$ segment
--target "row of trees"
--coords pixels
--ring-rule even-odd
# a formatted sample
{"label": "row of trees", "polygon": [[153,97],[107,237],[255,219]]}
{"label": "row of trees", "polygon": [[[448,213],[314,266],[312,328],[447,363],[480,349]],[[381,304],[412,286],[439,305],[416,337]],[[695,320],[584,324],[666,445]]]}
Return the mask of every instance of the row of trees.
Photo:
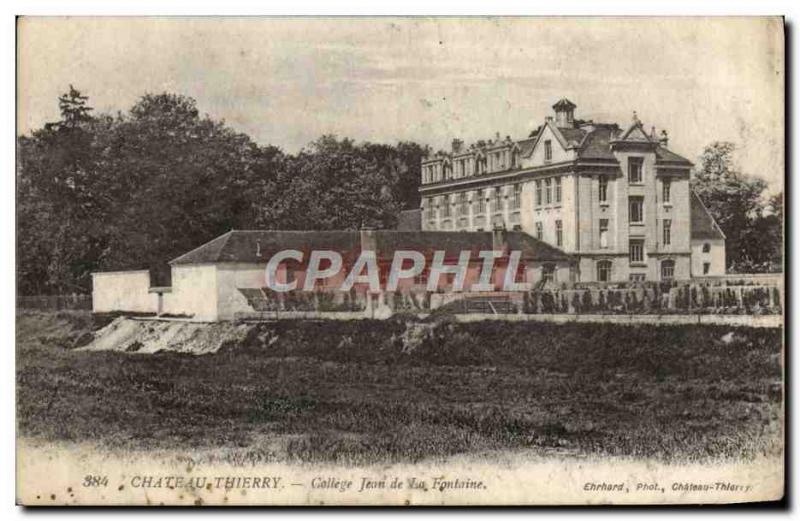
{"label": "row of trees", "polygon": [[[323,136],[296,154],[287,154],[273,146],[261,146],[221,122],[199,114],[194,99],[174,94],[145,95],[126,113],[94,115],[88,98],[72,87],[59,100],[61,119],[18,139],[17,206],[17,276],[19,294],[58,294],[88,291],[91,286],[90,273],[97,270],[148,268],[159,274],[166,271],[165,262],[231,229],[357,229],[364,225],[393,228],[399,210],[419,207],[420,161],[429,148],[412,142],[384,145]],[[707,147],[693,176],[693,186],[726,234],[729,267],[737,271],[761,271],[780,263],[782,252],[782,195],[764,201],[765,182],[742,174],[734,165],[732,143],[715,143]]]}
{"label": "row of trees", "polygon": [[19,294],[50,294],[88,291],[91,286],[90,273],[96,270],[150,268],[158,273],[166,271],[165,262],[231,229],[357,229],[363,225],[394,227],[399,210],[418,207],[419,163],[427,149],[415,143],[401,142],[395,146],[356,142],[325,135],[297,154],[290,155],[273,146],[259,146],[248,137],[198,112],[194,99],[172,94],[144,95],[127,113],[93,115],[88,98],[72,87],[59,100],[61,119],[18,139],[17,206],[17,268]]}

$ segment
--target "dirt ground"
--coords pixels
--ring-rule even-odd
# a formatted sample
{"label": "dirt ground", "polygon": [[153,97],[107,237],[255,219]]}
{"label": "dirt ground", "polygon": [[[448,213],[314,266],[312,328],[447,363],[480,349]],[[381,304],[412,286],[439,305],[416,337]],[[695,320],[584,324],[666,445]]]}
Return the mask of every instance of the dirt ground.
{"label": "dirt ground", "polygon": [[624,326],[603,324],[483,323],[422,323],[411,320],[365,321],[297,321],[249,325],[214,353],[199,356],[170,352],[147,354],[126,348],[118,351],[81,351],[113,317],[94,317],[87,313],[18,313],[17,317],[17,421],[20,435],[33,440],[91,444],[122,451],[190,449],[235,466],[268,462],[315,462],[349,464],[397,463],[505,450],[597,456],[647,457],[665,462],[781,457],[783,429],[781,330],[701,326]]}

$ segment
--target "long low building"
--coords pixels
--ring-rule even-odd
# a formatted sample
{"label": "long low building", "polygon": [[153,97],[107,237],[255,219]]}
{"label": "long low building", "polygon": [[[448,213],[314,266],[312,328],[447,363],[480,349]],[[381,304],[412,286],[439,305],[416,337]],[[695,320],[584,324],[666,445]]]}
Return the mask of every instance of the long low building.
{"label": "long low building", "polygon": [[[420,252],[425,260],[425,267],[418,275],[400,280],[392,291],[421,294],[435,292],[448,293],[456,282],[455,273],[443,274],[431,288],[431,266],[435,265],[437,251],[441,263],[453,267],[464,254],[468,257],[463,284],[465,292],[478,284],[484,271],[484,261],[480,252],[497,252],[489,278],[489,286],[480,290],[488,292],[504,289],[510,265],[515,271],[510,279],[520,287],[555,285],[575,280],[577,265],[574,257],[523,232],[498,229],[489,232],[470,232],[369,230],[353,231],[230,231],[171,261],[171,287],[151,287],[147,271],[93,273],[93,306],[95,312],[132,312],[191,317],[197,320],[213,321],[233,319],[237,313],[254,311],[253,303],[247,296],[252,289],[261,292],[267,288],[267,267],[270,259],[281,252],[292,251],[300,253],[301,260],[286,259],[275,266],[275,276],[280,284],[296,282],[298,292],[309,287],[306,280],[313,252],[331,252],[341,259],[341,265],[324,278],[312,281],[310,292],[340,294],[343,284],[364,252],[373,252],[378,266],[379,289],[364,283],[354,284],[351,292],[361,299],[368,298],[382,299],[396,251]],[[516,252],[518,263],[511,263],[512,254]],[[328,270],[330,266],[315,265]]]}

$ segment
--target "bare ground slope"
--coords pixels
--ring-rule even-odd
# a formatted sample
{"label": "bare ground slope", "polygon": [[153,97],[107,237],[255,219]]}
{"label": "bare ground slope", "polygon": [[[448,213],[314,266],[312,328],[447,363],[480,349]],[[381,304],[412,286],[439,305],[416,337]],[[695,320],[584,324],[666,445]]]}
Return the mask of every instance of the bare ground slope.
{"label": "bare ground slope", "polygon": [[[194,356],[173,352],[141,353],[122,345],[120,351],[80,351],[110,319],[77,313],[20,313],[17,317],[17,421],[20,436],[41,441],[87,442],[118,451],[181,450],[216,455],[234,465],[270,461],[347,463],[412,462],[432,458],[507,450],[601,456],[648,457],[667,462],[782,456],[781,330],[699,326],[624,326],[603,324],[483,323],[420,323],[402,320],[335,322],[294,321],[243,326],[209,354]],[[201,333],[215,339],[221,331]],[[234,328],[229,324],[204,327]]]}

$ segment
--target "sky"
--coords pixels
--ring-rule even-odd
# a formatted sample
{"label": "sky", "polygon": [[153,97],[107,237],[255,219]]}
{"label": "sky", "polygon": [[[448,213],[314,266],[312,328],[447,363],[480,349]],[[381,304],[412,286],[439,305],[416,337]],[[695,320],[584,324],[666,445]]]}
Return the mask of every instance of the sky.
{"label": "sky", "polygon": [[634,110],[647,128],[666,129],[670,137],[670,149],[696,162],[704,147],[715,140],[733,141],[738,147],[737,160],[743,172],[766,179],[771,193],[784,189],[784,56],[782,21],[778,18],[366,18],[151,18],[23,18],[18,25],[18,133],[27,133],[59,118],[57,97],[72,84],[86,95],[97,112],[127,111],[143,93],[173,92],[194,97],[200,111],[248,135],[261,145],[273,144],[292,154],[325,133],[370,142],[414,141],[445,150],[456,136],[469,143],[499,134],[521,140],[542,123],[556,101],[565,96],[577,105],[576,118],[630,125]]}

